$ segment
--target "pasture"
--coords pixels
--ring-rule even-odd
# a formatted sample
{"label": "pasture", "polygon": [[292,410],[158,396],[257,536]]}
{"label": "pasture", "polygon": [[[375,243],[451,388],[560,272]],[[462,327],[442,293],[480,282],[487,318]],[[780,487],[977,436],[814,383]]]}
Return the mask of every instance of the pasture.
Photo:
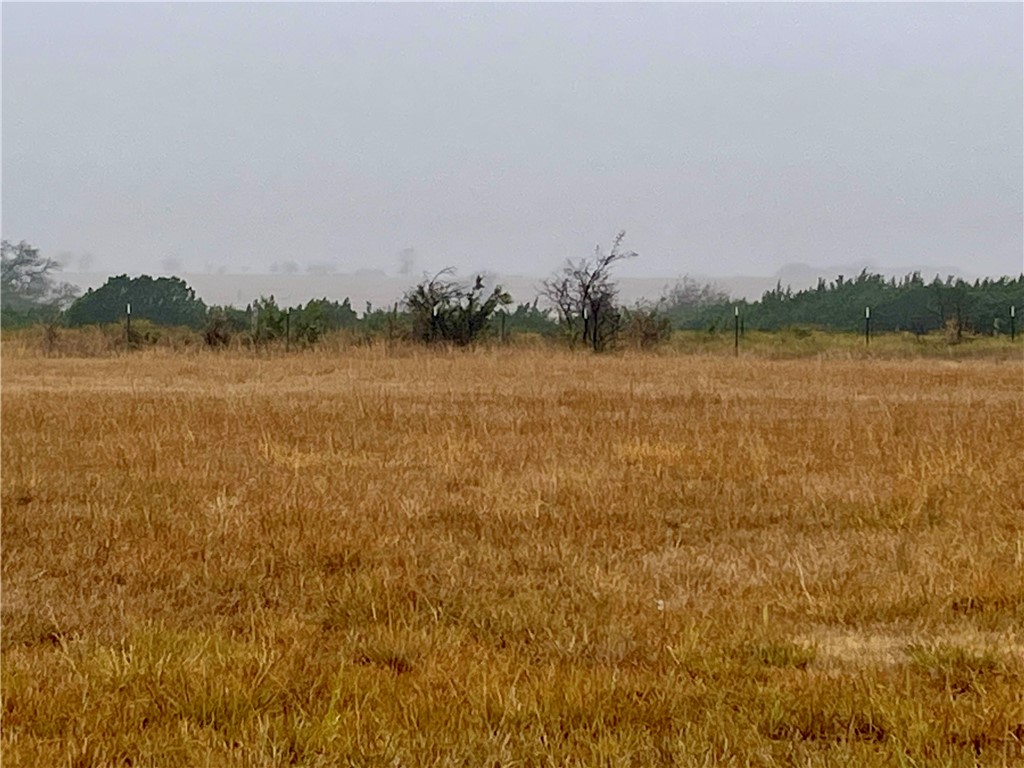
{"label": "pasture", "polygon": [[18,347],[2,359],[2,745],[4,766],[667,765],[1010,765],[1024,760],[1024,365],[1019,355],[942,359],[626,353],[598,356],[551,349],[489,349],[455,352],[374,346],[286,355],[152,351],[94,358],[48,357]]}

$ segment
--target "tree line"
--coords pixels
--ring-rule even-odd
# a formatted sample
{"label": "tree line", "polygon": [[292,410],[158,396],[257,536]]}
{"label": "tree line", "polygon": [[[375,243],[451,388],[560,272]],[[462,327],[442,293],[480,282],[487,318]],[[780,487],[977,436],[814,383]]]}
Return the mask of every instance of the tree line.
{"label": "tree line", "polygon": [[[0,322],[6,328],[42,323],[53,333],[55,328],[126,322],[130,305],[132,317],[160,326],[182,326],[198,331],[209,346],[224,346],[236,341],[257,344],[283,340],[300,345],[314,344],[326,333],[343,329],[370,337],[405,338],[428,344],[468,345],[486,337],[502,339],[522,332],[562,338],[570,344],[603,351],[623,342],[649,347],[667,339],[673,330],[694,330],[712,333],[732,331],[738,312],[746,329],[772,331],[793,326],[857,332],[864,327],[865,309],[870,309],[872,331],[907,331],[919,334],[942,331],[959,340],[966,334],[999,334],[1008,332],[1010,306],[1024,309],[1024,277],[967,281],[950,277],[927,282],[918,272],[897,280],[864,271],[852,279],[820,280],[816,287],[795,292],[779,284],[756,301],[735,301],[719,287],[684,277],[668,288],[660,299],[627,306],[621,303],[613,267],[638,255],[624,247],[625,232],[619,232],[608,251],[596,247],[591,257],[569,262],[542,283],[540,298],[518,305],[500,285],[487,285],[480,275],[471,284],[458,280],[448,268],[410,287],[398,303],[357,313],[347,298],[341,301],[322,298],[289,307],[280,307],[273,296],[257,298],[244,308],[206,305],[180,277],[111,276],[103,286],[78,295],[72,287],[56,280],[58,265],[29,244],[3,241],[0,292]],[[145,331],[136,331],[132,341],[146,342]]]}
{"label": "tree line", "polygon": [[864,329],[866,309],[870,312],[871,330],[879,332],[910,332],[921,335],[936,331],[945,332],[959,340],[966,334],[996,335],[1009,332],[1011,307],[1024,310],[1024,276],[980,279],[973,282],[951,276],[926,281],[918,271],[902,278],[888,278],[865,270],[850,280],[841,275],[831,283],[819,278],[817,286],[796,292],[779,284],[755,302],[733,302],[724,296],[700,297],[694,301],[670,301],[666,308],[674,328],[710,330],[733,327],[735,309],[739,308],[746,328],[771,331],[794,327],[816,328],[839,331],[858,331]]}

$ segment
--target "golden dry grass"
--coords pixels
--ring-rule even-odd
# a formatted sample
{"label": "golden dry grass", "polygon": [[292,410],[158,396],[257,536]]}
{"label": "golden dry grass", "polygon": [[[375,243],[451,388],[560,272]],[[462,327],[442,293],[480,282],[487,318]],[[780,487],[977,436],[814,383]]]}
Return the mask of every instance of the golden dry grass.
{"label": "golden dry grass", "polygon": [[585,355],[546,349],[451,353],[375,347],[280,356],[152,352],[98,359],[49,359],[17,347],[4,353],[2,378],[2,741],[4,766],[551,765],[1010,765],[1024,760],[1024,365],[1021,360],[770,360],[708,355]]}

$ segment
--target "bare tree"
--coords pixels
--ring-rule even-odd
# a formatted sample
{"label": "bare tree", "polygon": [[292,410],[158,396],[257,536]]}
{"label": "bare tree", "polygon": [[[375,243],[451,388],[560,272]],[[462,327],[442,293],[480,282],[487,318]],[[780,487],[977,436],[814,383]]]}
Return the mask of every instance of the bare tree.
{"label": "bare tree", "polygon": [[622,244],[626,233],[621,230],[614,240],[611,248],[606,254],[596,245],[593,258],[584,258],[577,262],[568,261],[560,272],[542,284],[542,294],[554,304],[560,320],[574,343],[580,340],[600,352],[610,346],[623,328],[623,313],[617,303],[618,287],[612,279],[611,267],[618,262],[638,256],[635,252],[623,250]]}

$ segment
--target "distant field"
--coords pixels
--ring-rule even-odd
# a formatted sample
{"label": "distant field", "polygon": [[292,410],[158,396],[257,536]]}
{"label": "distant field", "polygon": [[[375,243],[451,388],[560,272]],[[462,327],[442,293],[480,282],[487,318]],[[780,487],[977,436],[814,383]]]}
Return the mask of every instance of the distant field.
{"label": "distant field", "polygon": [[855,359],[855,340],[831,356],[811,349],[732,358],[726,342],[712,354],[579,354],[544,348],[447,353],[375,346],[262,357],[246,352],[173,354],[161,349],[96,358],[44,357],[31,344],[5,343],[2,362],[2,752],[4,766],[667,765],[1012,765],[1024,759],[1024,360],[1006,347],[967,359]]}

